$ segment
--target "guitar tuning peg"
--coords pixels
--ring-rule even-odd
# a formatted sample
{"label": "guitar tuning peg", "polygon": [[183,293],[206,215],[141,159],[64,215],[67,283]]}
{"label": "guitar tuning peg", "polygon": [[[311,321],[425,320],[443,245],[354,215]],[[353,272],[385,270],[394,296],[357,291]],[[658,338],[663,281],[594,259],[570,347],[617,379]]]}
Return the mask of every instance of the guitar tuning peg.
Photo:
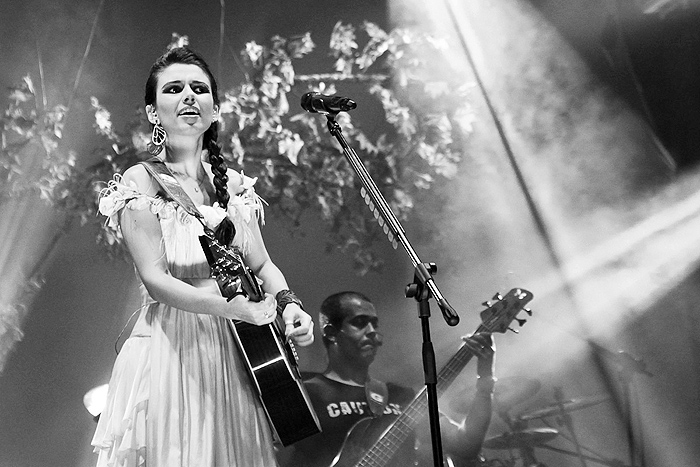
{"label": "guitar tuning peg", "polygon": [[498,292],[491,298],[494,300],[502,300],[503,296],[499,293]]}
{"label": "guitar tuning peg", "polygon": [[530,316],[532,316],[532,310],[528,308],[523,308],[523,312],[524,311]]}
{"label": "guitar tuning peg", "polygon": [[520,319],[516,318],[515,320],[517,321],[520,327],[521,327],[528,321],[525,319]]}
{"label": "guitar tuning peg", "polygon": [[506,328],[514,333],[519,334],[519,331],[514,329],[510,327]]}

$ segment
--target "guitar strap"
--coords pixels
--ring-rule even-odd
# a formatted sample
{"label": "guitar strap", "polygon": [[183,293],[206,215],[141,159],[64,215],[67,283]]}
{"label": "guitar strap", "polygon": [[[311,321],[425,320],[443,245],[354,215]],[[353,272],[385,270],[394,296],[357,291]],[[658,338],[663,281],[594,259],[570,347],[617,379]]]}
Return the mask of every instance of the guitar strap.
{"label": "guitar strap", "polygon": [[365,384],[365,393],[369,408],[375,417],[381,416],[384,412],[388,404],[388,389],[386,383],[372,378],[370,377]]}
{"label": "guitar strap", "polygon": [[191,215],[198,219],[208,234],[211,233],[210,229],[205,225],[203,216],[196,207],[191,199],[182,188],[172,173],[163,161],[155,156],[145,161],[140,162],[158,183],[165,192],[169,198],[175,201]]}

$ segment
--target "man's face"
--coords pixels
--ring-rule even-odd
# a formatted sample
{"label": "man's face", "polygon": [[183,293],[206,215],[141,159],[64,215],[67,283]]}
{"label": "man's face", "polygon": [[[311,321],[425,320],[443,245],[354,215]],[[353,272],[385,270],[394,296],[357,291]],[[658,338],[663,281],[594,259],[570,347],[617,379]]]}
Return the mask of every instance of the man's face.
{"label": "man's face", "polygon": [[370,364],[375,358],[378,348],[382,343],[382,337],[377,330],[379,324],[376,310],[372,304],[358,298],[354,298],[345,303],[346,316],[343,322],[340,331],[337,336],[337,342],[340,351],[346,360]]}

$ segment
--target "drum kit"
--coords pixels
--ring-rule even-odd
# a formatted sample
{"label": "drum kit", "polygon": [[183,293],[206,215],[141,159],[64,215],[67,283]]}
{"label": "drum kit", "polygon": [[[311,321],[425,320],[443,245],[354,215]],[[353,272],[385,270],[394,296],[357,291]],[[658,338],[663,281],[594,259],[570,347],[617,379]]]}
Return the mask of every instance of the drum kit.
{"label": "drum kit", "polygon": [[[487,459],[482,463],[484,467],[548,467],[535,458],[535,448],[544,449],[579,458],[581,465],[585,467],[587,462],[614,467],[628,467],[620,460],[588,455],[583,453],[585,449],[579,443],[574,432],[570,413],[597,405],[609,400],[610,396],[598,395],[569,399],[564,399],[560,388],[554,391],[554,403],[531,410],[527,410],[515,416],[509,415],[513,407],[534,397],[540,390],[541,384],[538,380],[521,377],[499,378],[494,393],[493,403],[494,410],[508,427],[508,431],[485,439],[483,446],[486,450],[502,450],[509,451],[509,459]],[[456,412],[466,413],[468,398],[454,398],[449,405]],[[552,447],[549,443],[560,438],[570,441],[576,446],[574,451]],[[568,436],[552,426],[549,417],[555,417],[557,424],[565,427],[568,431]],[[528,422],[537,420],[548,426],[537,428],[528,428]]]}

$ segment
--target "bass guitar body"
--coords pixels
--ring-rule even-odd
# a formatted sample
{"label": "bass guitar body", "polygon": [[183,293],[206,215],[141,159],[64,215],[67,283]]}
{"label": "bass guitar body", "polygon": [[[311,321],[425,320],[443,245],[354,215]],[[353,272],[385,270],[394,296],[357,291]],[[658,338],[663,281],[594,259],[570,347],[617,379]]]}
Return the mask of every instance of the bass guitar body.
{"label": "bass guitar body", "polygon": [[[362,459],[370,448],[379,446],[389,430],[396,417],[386,415],[376,418],[366,418],[359,421],[352,427],[346,436],[340,451],[334,459],[330,467],[354,467],[360,465],[373,465],[360,463]],[[415,441],[412,435],[405,439],[397,449],[393,449],[391,454],[382,465],[389,467],[402,467],[414,465],[415,459]]]}

